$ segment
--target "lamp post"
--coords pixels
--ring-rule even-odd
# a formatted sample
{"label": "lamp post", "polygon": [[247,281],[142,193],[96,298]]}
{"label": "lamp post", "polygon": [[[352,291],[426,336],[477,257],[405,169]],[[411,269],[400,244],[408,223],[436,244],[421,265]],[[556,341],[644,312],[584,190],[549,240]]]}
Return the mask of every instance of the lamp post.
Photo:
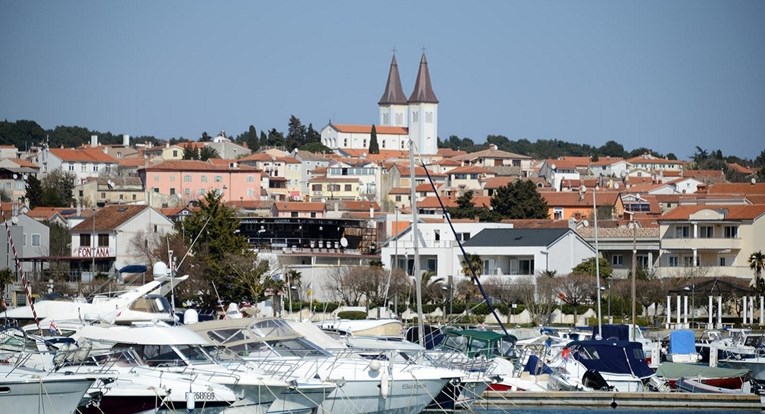
{"label": "lamp post", "polygon": [[610,283],[608,283],[605,287],[601,287],[601,290],[605,292],[606,291],[608,292],[607,303],[607,307],[608,319],[609,323],[612,323],[611,318],[611,302],[610,287]]}

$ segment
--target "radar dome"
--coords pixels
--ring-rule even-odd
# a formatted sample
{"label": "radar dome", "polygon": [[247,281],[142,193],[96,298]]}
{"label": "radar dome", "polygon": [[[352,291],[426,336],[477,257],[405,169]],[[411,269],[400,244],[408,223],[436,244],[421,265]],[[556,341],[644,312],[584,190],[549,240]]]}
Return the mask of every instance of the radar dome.
{"label": "radar dome", "polygon": [[160,261],[161,262],[156,262],[153,266],[153,276],[156,278],[164,277],[168,275],[169,275],[169,270],[166,264],[165,263]]}

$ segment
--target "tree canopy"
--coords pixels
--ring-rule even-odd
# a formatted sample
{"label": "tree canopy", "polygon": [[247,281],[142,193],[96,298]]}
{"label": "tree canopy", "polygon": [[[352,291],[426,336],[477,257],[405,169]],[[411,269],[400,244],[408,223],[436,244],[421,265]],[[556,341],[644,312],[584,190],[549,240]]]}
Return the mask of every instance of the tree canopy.
{"label": "tree canopy", "polygon": [[548,207],[546,202],[538,192],[534,183],[528,180],[519,180],[498,188],[491,200],[491,204],[493,211],[504,218],[517,219],[544,219],[548,218]]}

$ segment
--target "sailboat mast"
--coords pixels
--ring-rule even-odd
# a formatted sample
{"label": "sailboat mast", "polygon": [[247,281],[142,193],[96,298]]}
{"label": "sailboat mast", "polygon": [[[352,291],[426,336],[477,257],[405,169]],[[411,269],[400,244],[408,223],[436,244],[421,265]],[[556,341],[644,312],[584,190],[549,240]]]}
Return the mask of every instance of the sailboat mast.
{"label": "sailboat mast", "polygon": [[412,139],[409,137],[409,149],[410,167],[409,171],[410,185],[410,195],[412,214],[412,228],[414,257],[413,272],[415,285],[418,326],[419,345],[424,346],[424,328],[422,302],[422,292],[419,256],[419,250],[418,245],[420,236],[418,230],[418,217],[416,203],[416,194],[415,171],[416,166],[414,156],[414,148]]}

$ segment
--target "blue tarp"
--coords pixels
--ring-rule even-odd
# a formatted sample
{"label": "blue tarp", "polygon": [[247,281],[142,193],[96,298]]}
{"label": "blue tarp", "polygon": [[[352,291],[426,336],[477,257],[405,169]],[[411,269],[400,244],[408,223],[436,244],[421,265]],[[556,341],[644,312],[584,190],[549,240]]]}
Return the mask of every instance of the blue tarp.
{"label": "blue tarp", "polygon": [[127,265],[120,269],[118,273],[145,273],[147,270],[147,266],[143,265]]}
{"label": "blue tarp", "polygon": [[671,354],[683,354],[687,355],[696,353],[695,342],[695,335],[693,331],[689,330],[675,330],[670,333],[669,352]]}
{"label": "blue tarp", "polygon": [[590,340],[588,341],[575,341],[570,343],[564,348],[568,350],[567,354],[583,364],[586,368],[605,373],[633,374],[641,379],[653,375],[653,371],[648,366],[642,348],[642,344],[636,342],[622,341]]}

